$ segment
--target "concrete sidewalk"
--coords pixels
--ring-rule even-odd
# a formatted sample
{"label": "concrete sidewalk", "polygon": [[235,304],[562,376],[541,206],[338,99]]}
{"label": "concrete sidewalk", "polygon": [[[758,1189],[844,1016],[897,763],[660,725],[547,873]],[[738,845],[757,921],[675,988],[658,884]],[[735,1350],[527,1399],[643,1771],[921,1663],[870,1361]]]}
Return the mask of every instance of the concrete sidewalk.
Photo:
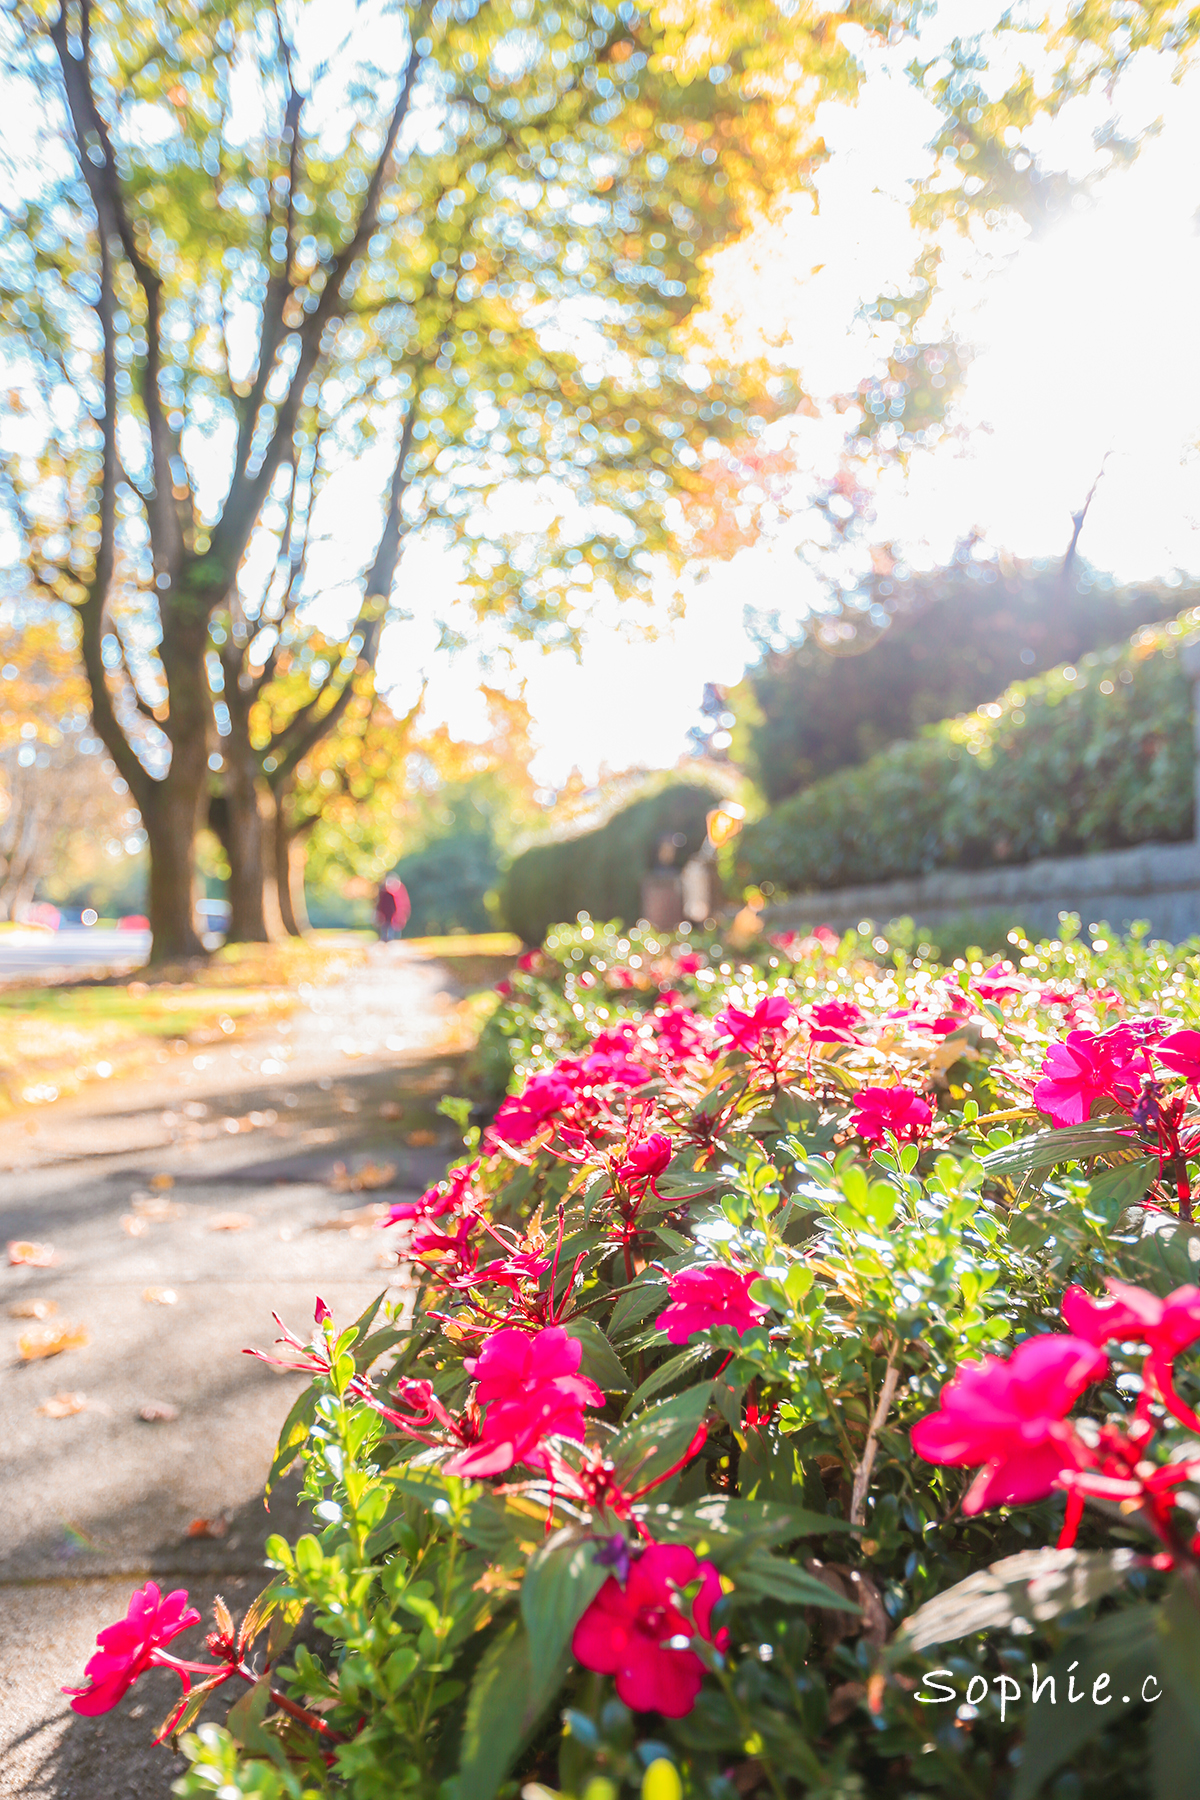
{"label": "concrete sidewalk", "polygon": [[[314,990],[285,1033],[276,1028],[258,1045],[217,1046],[200,1067],[164,1069],[162,1078],[98,1091],[6,1129],[0,1164],[0,1235],[52,1243],[58,1256],[53,1268],[7,1267],[0,1272],[0,1427],[6,1452],[0,1462],[0,1795],[78,1800],[162,1800],[181,1764],[149,1741],[170,1704],[174,1681],[153,1673],[117,1712],[89,1721],[71,1713],[58,1687],[80,1679],[97,1630],[124,1613],[130,1592],[147,1579],[187,1588],[206,1614],[217,1591],[239,1612],[266,1582],[262,1546],[269,1532],[288,1528],[294,1507],[285,1486],[268,1517],[260,1497],[278,1429],[304,1381],[240,1354],[246,1345],[271,1348],[273,1310],[306,1336],[317,1291],[347,1323],[398,1277],[381,1232],[336,1216],[417,1191],[436,1178],[457,1147],[452,1129],[432,1113],[440,1094],[458,1091],[458,1057],[438,1053],[454,988],[438,965],[406,958],[403,944],[373,952],[371,966],[337,988]],[[85,1328],[87,1343],[44,1360],[21,1362],[19,1337],[60,1323]],[[385,1190],[338,1191],[337,1184],[365,1164],[396,1166]],[[39,1407],[76,1392],[87,1404],[71,1416],[49,1417]],[[57,1307],[46,1320],[12,1316],[12,1307],[40,1299]],[[139,1415],[155,1408],[175,1415],[149,1422]]]}

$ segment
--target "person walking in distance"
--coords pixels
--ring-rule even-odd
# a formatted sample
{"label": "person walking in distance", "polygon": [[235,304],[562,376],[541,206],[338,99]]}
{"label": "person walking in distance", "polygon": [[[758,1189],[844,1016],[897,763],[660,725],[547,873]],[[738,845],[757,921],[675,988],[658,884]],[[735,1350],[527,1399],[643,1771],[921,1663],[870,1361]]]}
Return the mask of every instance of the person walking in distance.
{"label": "person walking in distance", "polygon": [[385,878],[379,889],[375,911],[375,919],[380,941],[386,943],[394,936],[400,936],[411,913],[411,902],[403,883],[397,875],[393,874]]}

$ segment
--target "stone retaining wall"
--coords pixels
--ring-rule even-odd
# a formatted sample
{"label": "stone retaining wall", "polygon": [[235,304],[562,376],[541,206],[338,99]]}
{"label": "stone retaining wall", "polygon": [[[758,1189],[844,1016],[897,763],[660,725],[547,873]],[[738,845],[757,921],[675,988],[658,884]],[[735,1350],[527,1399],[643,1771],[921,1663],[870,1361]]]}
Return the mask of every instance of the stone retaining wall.
{"label": "stone retaining wall", "polygon": [[877,925],[909,915],[920,925],[932,927],[963,914],[1006,913],[1035,937],[1056,935],[1059,912],[1078,912],[1084,926],[1102,922],[1123,931],[1135,920],[1149,920],[1153,935],[1175,942],[1200,932],[1200,843],[1152,844],[1082,856],[1040,859],[1025,865],[979,871],[939,871],[924,877],[860,885],[795,897],[768,909],[764,918],[770,930],[800,929],[825,923],[840,931],[869,919]]}

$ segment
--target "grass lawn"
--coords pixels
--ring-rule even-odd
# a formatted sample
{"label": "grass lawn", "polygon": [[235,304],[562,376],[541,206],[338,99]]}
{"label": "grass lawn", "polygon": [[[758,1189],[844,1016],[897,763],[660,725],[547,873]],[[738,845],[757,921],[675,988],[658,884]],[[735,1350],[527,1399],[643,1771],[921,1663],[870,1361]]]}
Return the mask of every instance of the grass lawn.
{"label": "grass lawn", "polygon": [[146,972],[143,976],[86,980],[57,979],[0,989],[0,1111],[70,1096],[87,1081],[134,1073],[168,1041],[192,1045],[212,1043],[285,1015],[297,1004],[302,987],[330,983],[363,962],[369,938],[332,933],[276,945],[236,945],[218,950],[206,963]]}

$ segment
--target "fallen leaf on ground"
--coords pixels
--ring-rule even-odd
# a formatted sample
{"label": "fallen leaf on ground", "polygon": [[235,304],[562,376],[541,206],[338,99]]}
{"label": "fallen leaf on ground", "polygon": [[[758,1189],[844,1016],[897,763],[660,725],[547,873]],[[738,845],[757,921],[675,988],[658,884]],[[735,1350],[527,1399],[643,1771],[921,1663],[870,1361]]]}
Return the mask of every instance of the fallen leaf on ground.
{"label": "fallen leaf on ground", "polygon": [[51,1267],[57,1262],[57,1253],[52,1245],[24,1240],[13,1240],[8,1243],[8,1258],[11,1266]]}
{"label": "fallen leaf on ground", "polygon": [[174,1289],[154,1286],[149,1286],[143,1292],[143,1300],[152,1304],[170,1306],[177,1303],[178,1295]]}
{"label": "fallen leaf on ground", "polygon": [[373,1230],[379,1220],[387,1214],[389,1208],[386,1202],[374,1202],[359,1208],[350,1209],[316,1222],[312,1229],[324,1231],[342,1230],[364,1235]]}
{"label": "fallen leaf on ground", "polygon": [[[150,1177],[149,1186],[156,1191],[165,1191],[171,1189],[174,1185],[174,1176],[164,1173],[160,1173]],[[190,1108],[184,1109],[190,1112]]]}
{"label": "fallen leaf on ground", "polygon": [[406,1134],[406,1143],[411,1147],[430,1147],[436,1145],[438,1141],[438,1134],[434,1131],[426,1129],[417,1129]]}
{"label": "fallen leaf on ground", "polygon": [[58,1302],[49,1299],[31,1298],[17,1301],[8,1308],[9,1316],[15,1318],[28,1318],[38,1320],[45,1320],[58,1310]]}
{"label": "fallen leaf on ground", "polygon": [[234,1212],[213,1214],[206,1222],[206,1229],[213,1231],[237,1231],[254,1225],[254,1219],[249,1214]]}
{"label": "fallen leaf on ground", "polygon": [[339,1111],[345,1114],[352,1114],[357,1113],[360,1109],[360,1104],[356,1099],[350,1098],[341,1098],[337,1103]]}
{"label": "fallen leaf on ground", "polygon": [[402,1115],[402,1106],[397,1101],[387,1101],[380,1105],[378,1112],[380,1118],[392,1120],[399,1119]]}
{"label": "fallen leaf on ground", "polygon": [[86,1327],[61,1324],[36,1328],[25,1333],[18,1339],[18,1349],[22,1361],[31,1361],[56,1355],[67,1350],[85,1346],[90,1341]]}
{"label": "fallen leaf on ground", "polygon": [[184,1207],[178,1203],[163,1198],[135,1195],[131,1199],[132,1209],[135,1215],[149,1223],[172,1222],[184,1216]]}
{"label": "fallen leaf on ground", "polygon": [[220,1515],[213,1519],[197,1518],[192,1520],[185,1531],[188,1538],[221,1538],[227,1533],[228,1521]]}
{"label": "fallen leaf on ground", "polygon": [[87,1396],[80,1392],[63,1391],[43,1401],[36,1410],[39,1415],[57,1419],[72,1416],[85,1410],[88,1404]]}
{"label": "fallen leaf on ground", "polygon": [[138,1408],[138,1418],[146,1422],[172,1422],[179,1417],[179,1408],[165,1401],[148,1401]]}
{"label": "fallen leaf on ground", "polygon": [[370,1191],[388,1186],[395,1179],[396,1165],[392,1163],[384,1164],[365,1163],[357,1170],[351,1172],[343,1162],[337,1162],[327,1184],[336,1192]]}
{"label": "fallen leaf on ground", "polygon": [[124,1231],[133,1238],[143,1235],[147,1229],[147,1221],[143,1218],[130,1214],[121,1215],[120,1223]]}

